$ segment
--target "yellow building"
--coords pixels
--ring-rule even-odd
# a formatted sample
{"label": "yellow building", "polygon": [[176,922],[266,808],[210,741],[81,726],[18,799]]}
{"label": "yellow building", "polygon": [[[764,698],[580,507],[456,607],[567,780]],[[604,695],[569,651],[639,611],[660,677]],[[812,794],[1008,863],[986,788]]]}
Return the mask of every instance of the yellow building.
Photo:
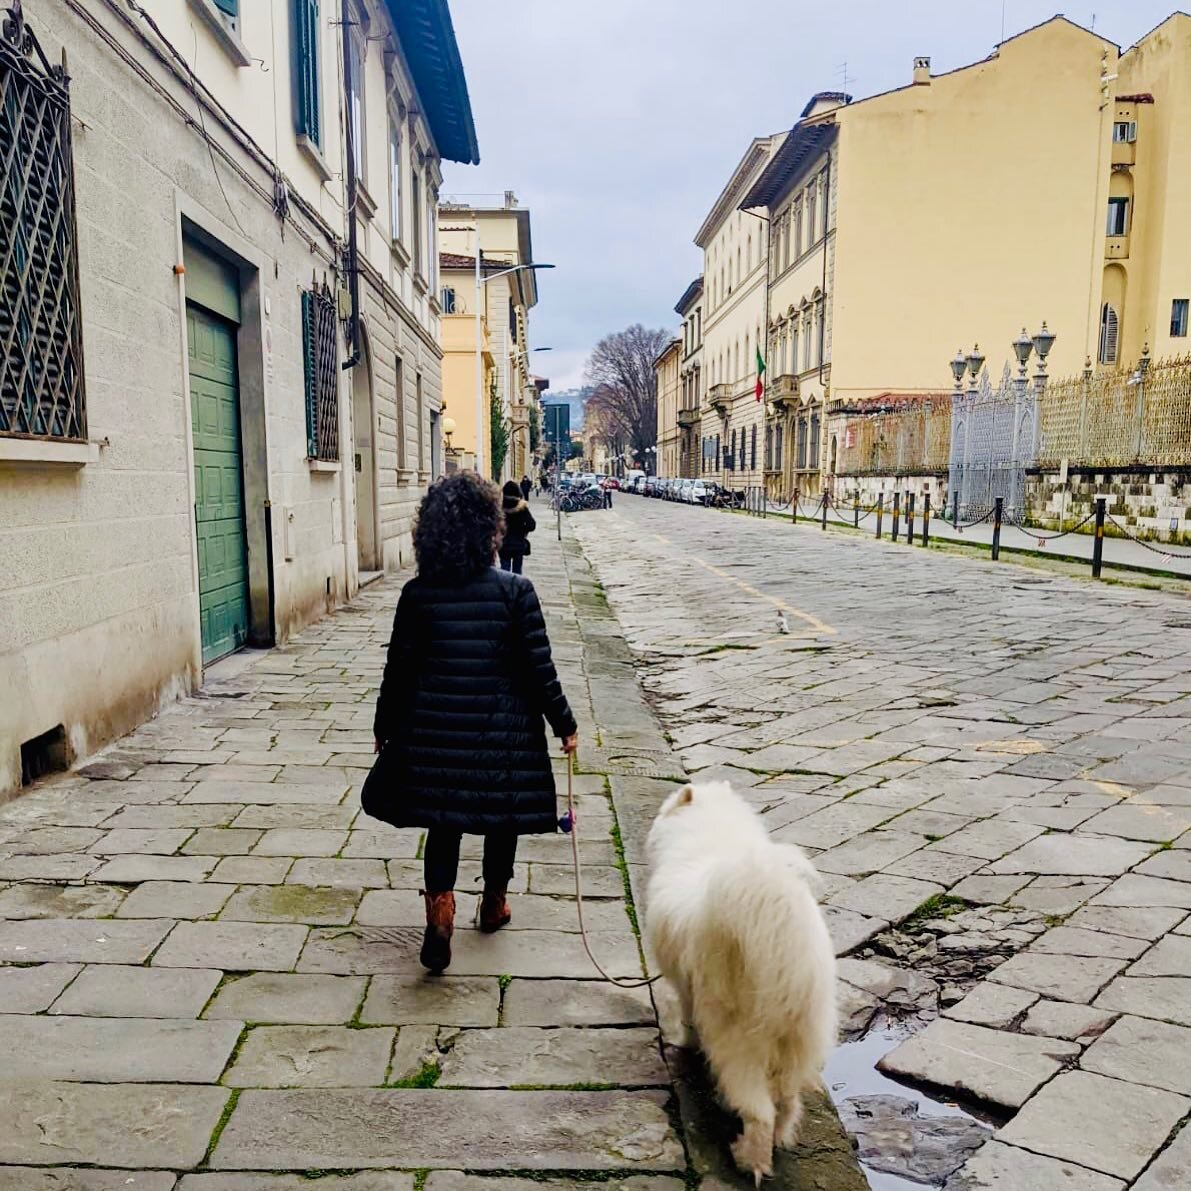
{"label": "yellow building", "polygon": [[1191,289],[1191,158],[1184,149],[1191,102],[1191,18],[1177,13],[1127,51],[1060,16],[1001,43],[987,59],[943,75],[931,75],[930,58],[916,58],[908,86],[855,103],[839,94],[816,95],[743,198],[740,206],[769,216],[773,240],[769,274],[767,419],[774,467],[770,488],[816,490],[816,469],[832,472],[830,437],[821,432],[825,403],[947,387],[949,358],[978,341],[997,372],[1024,325],[1033,334],[1044,320],[1058,337],[1049,361],[1051,375],[1075,374],[1087,359],[1110,368],[1136,359],[1146,341],[1157,356],[1181,350]]}
{"label": "yellow building", "polygon": [[681,435],[678,420],[680,402],[684,339],[677,337],[669,342],[654,362],[656,385],[657,420],[656,461],[658,475],[670,478],[680,476],[680,443]]}
{"label": "yellow building", "polygon": [[[454,254],[440,254],[445,293],[458,274],[471,270],[472,287],[456,299],[455,307],[441,316],[442,376],[443,392],[452,396],[442,406],[445,464],[445,471],[475,470],[476,406],[476,320],[468,308],[474,300],[474,260]],[[481,424],[488,427],[491,410],[491,393],[497,380],[486,316],[481,315],[479,327],[482,401]]]}
{"label": "yellow building", "polygon": [[704,252],[703,288],[702,371],[707,391],[700,418],[701,474],[736,490],[760,482],[763,475],[763,403],[756,400],[757,354],[766,321],[768,222],[740,206],[785,138],[785,134],[756,138],[747,149],[696,235],[695,242]]}
{"label": "yellow building", "polygon": [[[690,284],[674,308],[683,320],[680,390],[676,417],[679,442],[679,463],[675,475],[688,478],[697,477],[700,473],[699,433],[700,427],[700,409],[705,395],[704,391],[702,361],[704,288],[702,275]],[[659,438],[662,425],[659,419]]]}
{"label": "yellow building", "polygon": [[[520,478],[534,470],[530,439],[531,409],[540,412],[540,391],[547,385],[533,376],[530,366],[529,313],[538,300],[534,269],[526,268],[533,260],[529,210],[521,208],[512,192],[506,192],[500,205],[484,206],[444,201],[439,210],[439,235],[444,347],[444,401],[456,426],[452,444],[476,466],[475,412],[476,408],[475,337],[476,288],[475,267],[477,238],[481,254],[480,313],[489,342],[493,370],[483,378],[484,432],[479,446],[480,470],[494,479]],[[447,359],[448,325],[469,318],[474,327],[465,337],[470,346],[470,369],[462,359]],[[495,400],[508,435],[507,450],[499,474],[494,474],[492,463],[491,402]],[[465,333],[459,330],[452,340],[462,345]]]}

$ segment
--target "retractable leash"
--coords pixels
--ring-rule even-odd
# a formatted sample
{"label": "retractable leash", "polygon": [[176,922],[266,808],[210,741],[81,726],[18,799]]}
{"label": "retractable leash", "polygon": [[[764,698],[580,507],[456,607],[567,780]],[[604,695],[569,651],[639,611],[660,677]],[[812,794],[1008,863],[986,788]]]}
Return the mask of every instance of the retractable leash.
{"label": "retractable leash", "polygon": [[580,933],[584,949],[588,957],[604,980],[618,987],[629,989],[650,986],[661,978],[660,974],[647,978],[619,978],[611,976],[604,968],[594,954],[590,944],[584,919],[577,817],[574,802],[573,778],[574,768],[574,753],[569,753],[568,758],[567,781],[567,815],[559,821],[560,828],[570,836],[575,878],[575,892]]}

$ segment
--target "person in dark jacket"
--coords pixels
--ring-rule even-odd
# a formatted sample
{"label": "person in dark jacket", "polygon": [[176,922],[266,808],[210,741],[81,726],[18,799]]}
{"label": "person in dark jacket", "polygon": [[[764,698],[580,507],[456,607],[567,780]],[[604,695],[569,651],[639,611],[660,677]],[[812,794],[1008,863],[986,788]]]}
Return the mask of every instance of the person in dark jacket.
{"label": "person in dark jacket", "polygon": [[528,502],[533,489],[533,485],[528,475],[523,475],[520,485],[520,492],[523,499]]}
{"label": "person in dark jacket", "polygon": [[376,710],[374,732],[379,757],[362,790],[364,812],[393,826],[427,829],[424,850],[426,925],[420,962],[435,973],[450,965],[455,905],[454,895],[462,833],[485,836],[480,930],[497,931],[511,920],[507,899],[519,835],[556,832],[556,793],[545,728],[547,722],[566,754],[577,750],[577,726],[557,676],[539,600],[530,580],[494,567],[503,529],[500,490],[474,473],[462,471],[437,480],[422,501],[413,535],[418,574],[405,585],[398,603]]}
{"label": "person in dark jacket", "polygon": [[501,569],[518,574],[522,573],[524,558],[532,552],[528,537],[536,528],[536,523],[526,501],[521,494],[521,488],[516,481],[508,480],[503,487],[502,507],[505,520],[504,536],[499,552]]}

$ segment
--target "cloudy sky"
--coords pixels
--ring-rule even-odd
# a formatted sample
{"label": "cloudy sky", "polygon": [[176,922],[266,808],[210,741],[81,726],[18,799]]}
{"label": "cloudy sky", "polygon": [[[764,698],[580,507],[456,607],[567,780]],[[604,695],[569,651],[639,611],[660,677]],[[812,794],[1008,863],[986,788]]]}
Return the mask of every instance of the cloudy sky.
{"label": "cloudy sky", "polygon": [[[936,73],[985,57],[1004,33],[1011,35],[1062,11],[1125,47],[1170,14],[1175,0],[1001,0],[839,0],[827,5],[803,0],[450,0],[469,85],[482,158],[480,167],[447,167],[443,195],[498,196],[511,189],[531,212],[535,257],[557,267],[540,275],[540,302],[531,319],[532,344],[554,349],[537,364],[556,389],[580,383],[586,353],[603,334],[637,321],[653,326],[676,327],[673,305],[702,265],[692,237],[752,137],[790,128],[811,92],[846,89],[858,98],[909,82],[914,55],[929,54]],[[990,176],[1003,175],[1013,163],[989,163]]]}

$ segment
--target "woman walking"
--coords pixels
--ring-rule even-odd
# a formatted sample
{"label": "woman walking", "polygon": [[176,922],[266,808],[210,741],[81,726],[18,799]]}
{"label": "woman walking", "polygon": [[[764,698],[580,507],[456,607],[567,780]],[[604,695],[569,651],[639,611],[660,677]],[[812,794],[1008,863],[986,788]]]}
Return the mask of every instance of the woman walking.
{"label": "woman walking", "polygon": [[532,552],[528,537],[536,528],[536,523],[516,481],[508,480],[503,487],[502,506],[505,522],[504,536],[499,552],[501,569],[518,574],[522,573],[524,558]]}
{"label": "woman walking", "polygon": [[569,754],[577,749],[577,726],[557,677],[538,597],[530,580],[493,567],[504,527],[499,489],[467,471],[438,480],[422,502],[413,536],[418,574],[404,586],[398,604],[373,726],[379,758],[363,787],[364,812],[394,826],[427,828],[424,850],[426,926],[420,959],[431,972],[441,972],[450,965],[461,836],[465,833],[484,835],[481,931],[494,932],[511,921],[507,898],[519,835],[556,832],[555,789],[544,720]]}

